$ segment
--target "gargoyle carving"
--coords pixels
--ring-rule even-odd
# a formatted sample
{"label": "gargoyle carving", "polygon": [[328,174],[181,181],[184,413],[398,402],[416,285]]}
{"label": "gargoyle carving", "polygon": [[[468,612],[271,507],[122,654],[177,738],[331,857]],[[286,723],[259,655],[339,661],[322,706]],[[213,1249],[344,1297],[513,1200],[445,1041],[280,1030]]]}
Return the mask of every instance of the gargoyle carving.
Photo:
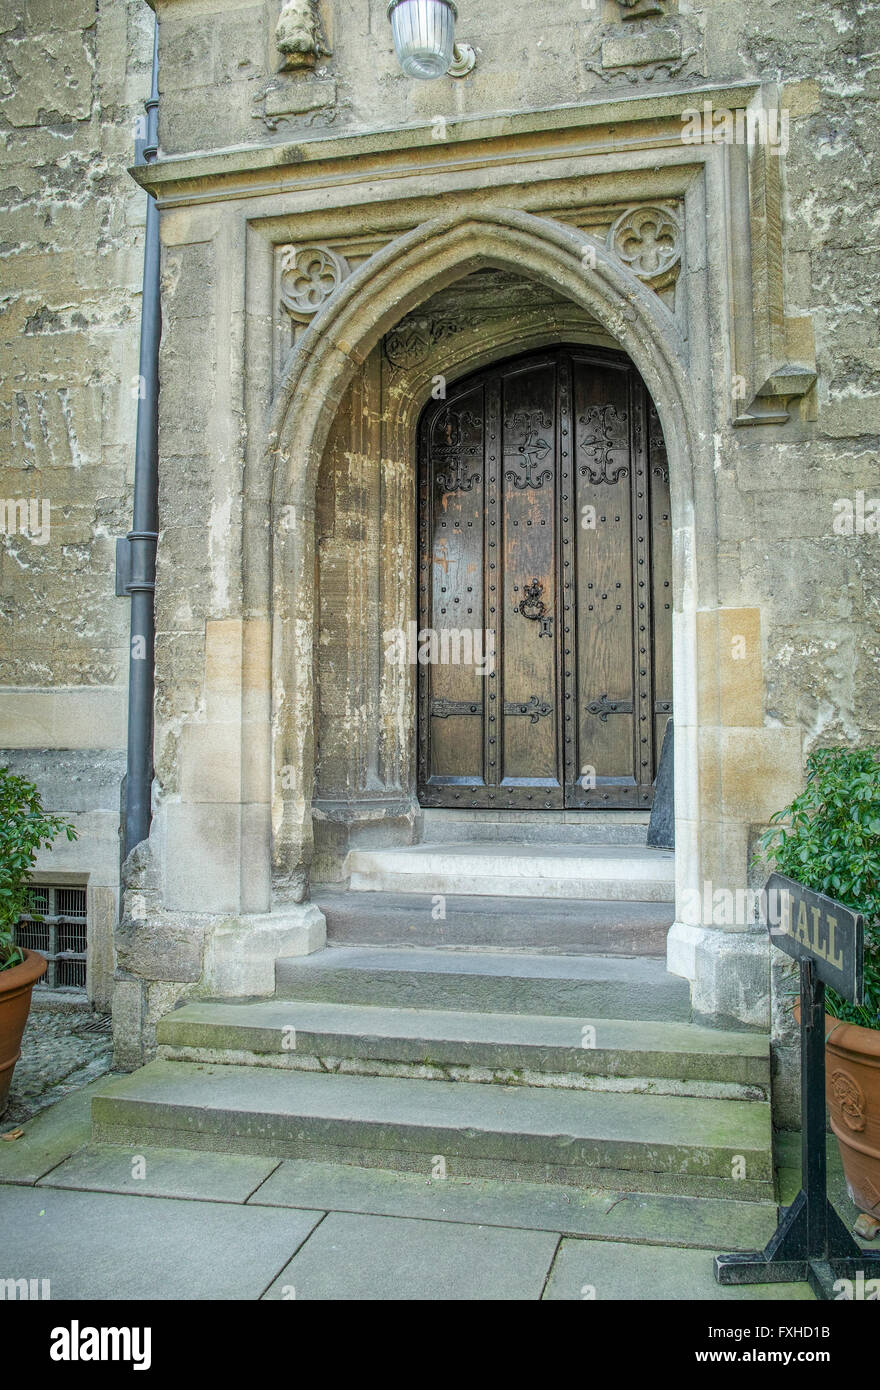
{"label": "gargoyle carving", "polygon": [[275,31],[275,42],[283,60],[281,71],[314,68],[319,58],[331,54],[325,39],[316,0],[285,0]]}
{"label": "gargoyle carving", "polygon": [[625,20],[637,20],[654,16],[663,16],[665,12],[665,5],[662,0],[617,0],[625,12],[621,17]]}

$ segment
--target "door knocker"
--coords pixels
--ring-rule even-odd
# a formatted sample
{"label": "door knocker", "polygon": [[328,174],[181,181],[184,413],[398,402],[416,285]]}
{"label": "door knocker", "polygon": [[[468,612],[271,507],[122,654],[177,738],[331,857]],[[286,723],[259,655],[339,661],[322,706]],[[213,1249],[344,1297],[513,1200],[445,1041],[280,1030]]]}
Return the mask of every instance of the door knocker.
{"label": "door knocker", "polygon": [[519,613],[530,621],[540,621],[541,627],[538,637],[552,636],[552,614],[547,614],[545,604],[541,597],[543,586],[535,577],[530,585],[525,586],[524,595],[518,606]]}

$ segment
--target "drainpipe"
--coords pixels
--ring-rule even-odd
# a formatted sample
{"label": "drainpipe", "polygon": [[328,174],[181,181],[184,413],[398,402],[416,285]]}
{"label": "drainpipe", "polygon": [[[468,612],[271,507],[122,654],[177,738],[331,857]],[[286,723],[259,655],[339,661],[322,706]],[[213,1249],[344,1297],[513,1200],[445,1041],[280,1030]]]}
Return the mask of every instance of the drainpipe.
{"label": "drainpipe", "polygon": [[[143,284],[132,530],[117,545],[117,592],[131,596],[128,720],[123,856],[148,837],[150,828],[153,740],[154,656],[154,600],[158,522],[158,360],[161,326],[159,279],[159,218],[154,198],[147,196]],[[152,163],[158,155],[158,24],[154,36],[151,94],[146,103],[146,138],[136,143],[136,164]]]}

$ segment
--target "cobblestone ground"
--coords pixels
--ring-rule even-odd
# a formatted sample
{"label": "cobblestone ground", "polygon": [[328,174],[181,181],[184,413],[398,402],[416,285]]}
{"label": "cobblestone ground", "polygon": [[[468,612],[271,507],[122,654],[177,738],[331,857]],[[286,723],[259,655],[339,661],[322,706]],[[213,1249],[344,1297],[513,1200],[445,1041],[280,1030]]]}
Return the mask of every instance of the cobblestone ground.
{"label": "cobblestone ground", "polygon": [[112,1049],[109,1016],[98,1015],[87,1009],[60,1009],[33,1006],[22,1042],[22,1054],[14,1073],[8,1108],[0,1119],[0,1133],[22,1123],[61,1098],[110,1070]]}

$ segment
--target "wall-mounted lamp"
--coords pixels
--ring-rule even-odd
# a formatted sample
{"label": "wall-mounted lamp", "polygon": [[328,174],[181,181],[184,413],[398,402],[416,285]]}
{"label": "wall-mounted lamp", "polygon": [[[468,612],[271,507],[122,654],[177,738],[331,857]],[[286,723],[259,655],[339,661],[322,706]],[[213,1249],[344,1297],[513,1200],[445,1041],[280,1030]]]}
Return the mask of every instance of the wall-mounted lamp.
{"label": "wall-mounted lamp", "polygon": [[463,77],[475,67],[476,55],[471,45],[455,43],[454,30],[457,9],[453,0],[389,0],[387,13],[391,23],[396,54],[404,73],[411,78],[429,80],[444,76]]}

